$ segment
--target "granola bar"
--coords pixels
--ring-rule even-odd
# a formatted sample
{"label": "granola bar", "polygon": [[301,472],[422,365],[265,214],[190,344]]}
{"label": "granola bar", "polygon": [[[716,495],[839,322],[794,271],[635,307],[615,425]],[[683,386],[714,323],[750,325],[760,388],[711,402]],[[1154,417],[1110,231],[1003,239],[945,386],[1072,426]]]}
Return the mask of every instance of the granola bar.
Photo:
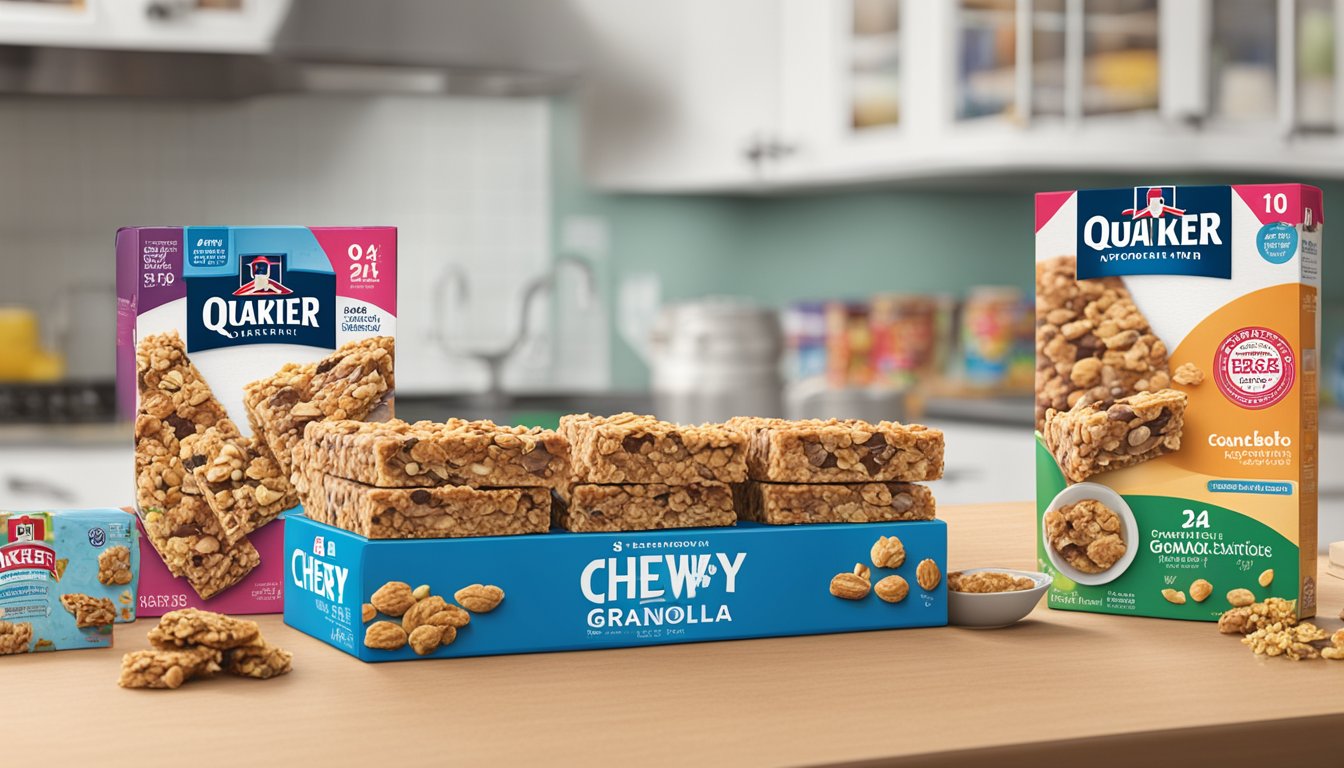
{"label": "granola bar", "polygon": [[292,665],[292,654],[259,638],[255,642],[226,651],[223,660],[223,670],[229,674],[257,679],[268,679],[290,672]]}
{"label": "granola bar", "polygon": [[1187,395],[1179,390],[1165,389],[1155,392],[1145,392],[1119,399],[1108,405],[1081,403],[1070,411],[1048,411],[1043,432],[1045,443],[1065,476],[1072,483],[1080,482],[1095,474],[1131,466],[1179,450]]}
{"label": "granola bar", "polygon": [[80,628],[99,627],[112,624],[116,618],[116,609],[111,600],[106,598],[97,598],[79,593],[61,594],[60,600],[65,610],[74,616],[76,626]]}
{"label": "granola bar", "polygon": [[305,426],[309,423],[326,419],[368,419],[394,390],[393,355],[393,339],[389,336],[380,336],[346,344],[322,360],[305,364],[288,364],[273,376],[249,383],[244,389],[244,402],[254,434],[267,444],[286,475],[293,473],[291,458],[293,447],[302,437]]}
{"label": "granola bar", "polygon": [[32,639],[32,625],[26,622],[13,623],[0,620],[0,655],[10,655],[29,652]]}
{"label": "granola bar", "polygon": [[253,439],[240,437],[213,427],[201,433],[188,436],[181,441],[181,457],[185,469],[190,471],[202,496],[218,519],[223,535],[228,542],[234,543],[278,517],[281,513],[297,504],[297,496],[293,486],[269,451],[261,449]]}
{"label": "granola bar", "polygon": [[179,504],[169,507],[147,509],[142,519],[146,532],[165,565],[174,575],[185,576],[201,598],[207,599],[234,585],[259,565],[260,557],[255,547],[245,538],[232,545],[227,541],[216,517],[201,496],[185,495]]}
{"label": "granola bar", "polygon": [[304,435],[311,448],[306,454],[322,471],[370,485],[384,487],[423,487],[449,484],[479,487],[556,487],[567,477],[569,445],[564,438],[551,430],[497,425],[492,422],[451,419],[443,423],[425,421],[410,423],[401,420],[373,423],[346,420],[314,423]]}
{"label": "granola bar", "polygon": [[738,514],[741,519],[768,524],[781,525],[812,523],[856,523],[919,520],[929,520],[935,518],[935,500],[930,490],[923,485],[895,482],[882,482],[808,485],[802,484],[783,484],[749,481],[735,487]]}
{"label": "granola bar", "polygon": [[188,647],[205,647],[223,651],[251,644],[257,641],[260,635],[259,625],[254,621],[239,619],[218,613],[190,608],[167,612],[161,617],[157,626],[151,629],[148,635],[149,641],[154,647],[167,650]]}
{"label": "granola bar", "polygon": [[944,437],[940,430],[916,424],[907,425],[886,421],[874,424],[858,420],[790,420],[746,417],[738,417],[728,421],[726,426],[746,433],[749,438],[747,460],[750,477],[755,480],[795,483],[921,482],[942,477],[944,462]]}
{"label": "granola bar", "polygon": [[574,482],[609,484],[636,483],[658,483],[678,485],[711,482],[740,482],[746,479],[746,438],[743,433],[720,424],[681,426],[646,416],[624,413],[605,418],[587,414],[563,416],[558,431],[569,443]]}
{"label": "granola bar", "polygon": [[1036,380],[1036,428],[1043,428],[1048,410],[1066,411],[1083,399],[1105,403],[1139,392],[1161,390],[1171,382],[1167,347],[1156,335],[1119,278],[1076,280],[1076,257],[1064,256],[1036,263],[1036,341],[1037,357]]}
{"label": "granola bar", "polygon": [[208,676],[218,672],[221,655],[219,651],[203,647],[175,650],[150,649],[124,654],[118,685],[126,688],[175,689],[191,678]]}
{"label": "granola bar", "polygon": [[1090,574],[1101,573],[1114,566],[1124,555],[1127,549],[1119,516],[1098,500],[1089,499],[1048,511],[1044,518],[1047,542],[1069,565],[1081,572]]}
{"label": "granola bar", "polygon": [[180,502],[184,488],[190,481],[180,459],[180,441],[213,427],[225,433],[237,435],[237,429],[228,418],[225,410],[187,356],[183,342],[176,332],[146,336],[137,346],[137,360],[139,399],[135,425],[135,455],[137,502],[140,508],[174,506]]}
{"label": "granola bar", "polygon": [[617,485],[576,484],[561,490],[553,508],[554,525],[572,532],[607,532],[683,528],[729,526],[736,522],[731,488],[725,483],[708,482],[671,485],[662,483]]}
{"label": "granola bar", "polygon": [[309,469],[303,482],[305,511],[310,518],[374,539],[409,538],[446,538],[544,533],[549,529],[551,514],[551,491],[547,488],[503,488],[481,489],[464,486],[441,486],[430,488],[378,488]]}
{"label": "granola bar", "polygon": [[99,583],[110,586],[130,584],[133,579],[130,550],[127,546],[118,545],[106,548],[98,555],[98,567],[97,579]]}

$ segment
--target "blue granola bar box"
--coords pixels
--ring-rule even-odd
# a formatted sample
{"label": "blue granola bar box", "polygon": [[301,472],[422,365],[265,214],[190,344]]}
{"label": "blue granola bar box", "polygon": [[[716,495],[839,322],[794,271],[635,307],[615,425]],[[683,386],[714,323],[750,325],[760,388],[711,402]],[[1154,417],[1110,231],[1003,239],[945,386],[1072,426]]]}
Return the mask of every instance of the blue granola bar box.
{"label": "blue granola bar box", "polygon": [[[920,561],[933,560],[942,574],[946,563],[946,525],[941,521],[791,526],[768,526],[742,522],[735,527],[608,533],[566,533],[454,539],[372,540],[295,514],[285,526],[285,619],[287,624],[368,662],[603,648],[945,625],[948,619],[945,579],[925,590],[914,577]],[[469,623],[443,635],[446,644],[406,636],[405,627],[423,623],[439,610],[415,611],[416,598],[463,606],[470,612]],[[872,585],[891,575],[904,580],[909,592],[898,602],[885,602],[870,588],[856,600],[833,595],[831,580],[839,574],[853,574],[857,563],[869,568]],[[898,536],[908,556],[900,568],[880,569],[868,562],[873,544],[882,536]],[[467,615],[452,609],[439,620],[460,622]]]}
{"label": "blue granola bar box", "polygon": [[13,512],[0,510],[0,655],[57,650],[106,647],[112,644],[112,624],[135,620],[139,558],[138,535],[134,517],[124,510],[100,509]]}

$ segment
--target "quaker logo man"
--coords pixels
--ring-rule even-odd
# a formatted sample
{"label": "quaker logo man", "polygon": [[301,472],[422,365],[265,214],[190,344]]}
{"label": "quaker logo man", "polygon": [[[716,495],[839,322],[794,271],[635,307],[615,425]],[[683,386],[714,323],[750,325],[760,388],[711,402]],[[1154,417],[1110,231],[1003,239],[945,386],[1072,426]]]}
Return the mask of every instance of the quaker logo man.
{"label": "quaker logo man", "polygon": [[10,543],[29,542],[45,540],[44,520],[22,516],[8,519],[8,538]]}
{"label": "quaker logo man", "polygon": [[1134,207],[1124,210],[1122,214],[1130,216],[1131,220],[1137,220],[1147,218],[1159,219],[1167,215],[1179,217],[1185,215],[1185,210],[1167,204],[1164,190],[1171,190],[1171,202],[1175,202],[1175,186],[1165,187],[1157,186],[1147,188],[1145,205],[1141,208],[1138,204],[1140,187],[1134,188]]}
{"label": "quaker logo man", "polygon": [[284,261],[282,255],[257,255],[240,258],[239,282],[240,286],[232,295],[237,296],[266,296],[287,295],[294,292],[283,284],[283,275]]}

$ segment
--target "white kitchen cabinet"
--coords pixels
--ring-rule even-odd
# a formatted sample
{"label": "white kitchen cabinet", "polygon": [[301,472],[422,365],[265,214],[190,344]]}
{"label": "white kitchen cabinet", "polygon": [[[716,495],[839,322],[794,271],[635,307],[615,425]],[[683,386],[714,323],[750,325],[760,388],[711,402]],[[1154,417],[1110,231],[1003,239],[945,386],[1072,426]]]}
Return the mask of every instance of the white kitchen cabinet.
{"label": "white kitchen cabinet", "polygon": [[778,0],[688,0],[645,2],[622,0],[576,0],[572,4],[590,30],[594,46],[583,92],[584,164],[589,181],[600,187],[630,190],[669,190],[749,187],[764,180],[770,154],[778,149],[782,7]]}
{"label": "white kitchen cabinet", "polygon": [[[1306,173],[1344,176],[1344,78],[1339,77],[1335,40],[1344,38],[1344,0],[814,0],[745,0],[733,3],[655,1],[630,6],[617,0],[578,0],[590,14],[598,51],[587,82],[584,143],[588,178],[595,186],[626,191],[731,191],[753,193],[848,184],[1073,170],[1116,171]],[[874,7],[897,18],[894,29],[870,18]]]}
{"label": "white kitchen cabinet", "polygon": [[225,53],[266,53],[271,51],[275,37],[289,10],[291,0],[0,0],[0,44],[84,48]]}

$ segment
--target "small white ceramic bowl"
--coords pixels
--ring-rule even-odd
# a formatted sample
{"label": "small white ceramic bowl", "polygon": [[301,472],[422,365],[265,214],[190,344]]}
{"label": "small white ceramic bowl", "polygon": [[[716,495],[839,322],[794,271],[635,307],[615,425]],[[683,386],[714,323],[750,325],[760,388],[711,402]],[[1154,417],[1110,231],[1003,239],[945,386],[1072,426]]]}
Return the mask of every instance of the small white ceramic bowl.
{"label": "small white ceramic bowl", "polygon": [[[1066,562],[1052,546],[1045,546],[1046,553],[1052,565],[1063,575],[1076,583],[1091,586],[1106,584],[1121,576],[1134,560],[1139,546],[1139,532],[1133,512],[1120,494],[1106,486],[1089,482],[1084,482],[1067,487],[1055,497],[1047,508],[1047,512],[1088,499],[1098,500],[1117,514],[1121,521],[1127,551],[1116,564],[1101,573],[1085,573],[1074,568]],[[1044,537],[1045,516],[1041,515],[1042,537]]]}
{"label": "small white ceramic bowl", "polygon": [[956,626],[979,628],[999,628],[1011,625],[1027,616],[1035,607],[1051,584],[1051,578],[1045,573],[1004,568],[985,567],[964,569],[960,573],[997,572],[1030,579],[1036,584],[1032,589],[1003,592],[985,593],[967,593],[948,590],[949,624]]}

